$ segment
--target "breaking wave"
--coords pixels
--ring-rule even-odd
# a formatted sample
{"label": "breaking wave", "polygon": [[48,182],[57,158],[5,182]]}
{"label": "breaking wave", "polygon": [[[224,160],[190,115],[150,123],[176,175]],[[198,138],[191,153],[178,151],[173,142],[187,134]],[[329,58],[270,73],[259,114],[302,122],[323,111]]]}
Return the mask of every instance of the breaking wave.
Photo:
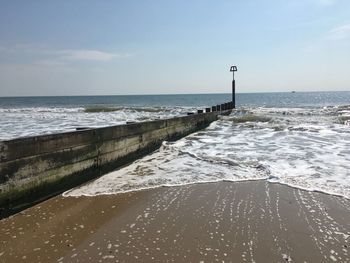
{"label": "breaking wave", "polygon": [[124,111],[144,112],[153,113],[158,113],[171,112],[172,110],[171,108],[163,107],[119,107],[99,106],[89,106],[91,107],[86,107],[84,108],[84,112],[89,113],[107,112]]}
{"label": "breaking wave", "polygon": [[21,137],[64,132],[73,131],[82,127],[86,127],[93,128],[124,124],[128,122],[134,122],[147,121],[168,118],[185,115],[189,111],[193,111],[195,108],[187,107],[135,107],[131,106],[127,107],[117,107],[100,105],[85,107],[48,107],[4,108],[0,108],[0,140],[6,140]]}
{"label": "breaking wave", "polygon": [[213,123],[206,129],[175,142],[164,142],[159,150],[125,167],[101,177],[92,182],[64,193],[64,196],[90,196],[121,193],[163,186],[169,186],[222,181],[265,180],[274,183],[280,183],[308,190],[334,194],[350,198],[350,130],[343,118],[349,115],[350,106],[311,108],[243,108],[234,112],[229,116],[222,116],[218,121]]}

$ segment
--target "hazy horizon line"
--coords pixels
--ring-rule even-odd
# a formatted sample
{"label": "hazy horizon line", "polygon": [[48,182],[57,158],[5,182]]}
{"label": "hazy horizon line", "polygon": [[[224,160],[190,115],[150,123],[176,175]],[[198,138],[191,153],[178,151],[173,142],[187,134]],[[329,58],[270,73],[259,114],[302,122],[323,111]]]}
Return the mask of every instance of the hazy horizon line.
{"label": "hazy horizon line", "polygon": [[[212,92],[214,93],[163,93],[135,94],[96,94],[74,95],[34,95],[12,96],[0,96],[0,98],[20,98],[41,97],[94,97],[115,96],[159,96],[192,95],[212,95],[227,94],[231,94],[230,92],[220,93],[222,92],[218,93]],[[350,90],[345,90],[327,91],[321,90],[323,91],[296,91],[293,90],[289,91],[276,91],[254,92],[236,92],[236,94],[251,94],[272,93],[317,93],[338,92],[350,92]]]}

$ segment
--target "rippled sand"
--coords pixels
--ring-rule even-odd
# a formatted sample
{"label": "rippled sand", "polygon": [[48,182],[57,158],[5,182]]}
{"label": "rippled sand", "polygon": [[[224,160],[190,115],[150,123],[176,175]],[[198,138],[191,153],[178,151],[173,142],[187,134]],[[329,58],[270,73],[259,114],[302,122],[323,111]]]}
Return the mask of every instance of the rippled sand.
{"label": "rippled sand", "polygon": [[350,201],[344,198],[306,191],[264,181],[253,181],[249,182],[223,182],[172,187],[165,187],[121,194],[90,197],[55,197],[10,218],[0,221],[0,262],[166,262],[301,262],[348,262],[350,241]]}

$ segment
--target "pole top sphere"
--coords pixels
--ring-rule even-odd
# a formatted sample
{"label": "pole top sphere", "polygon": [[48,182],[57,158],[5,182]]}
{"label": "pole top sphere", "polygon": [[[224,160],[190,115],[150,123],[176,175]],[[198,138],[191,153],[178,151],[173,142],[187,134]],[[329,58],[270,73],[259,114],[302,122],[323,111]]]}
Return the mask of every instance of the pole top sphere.
{"label": "pole top sphere", "polygon": [[230,72],[234,72],[237,71],[237,67],[235,66],[231,66],[230,68]]}

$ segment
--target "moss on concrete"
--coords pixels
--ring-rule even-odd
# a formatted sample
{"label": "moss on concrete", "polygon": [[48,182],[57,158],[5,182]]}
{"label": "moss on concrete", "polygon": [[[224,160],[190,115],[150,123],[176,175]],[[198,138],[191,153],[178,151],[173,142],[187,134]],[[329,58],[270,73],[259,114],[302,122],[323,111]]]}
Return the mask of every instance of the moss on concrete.
{"label": "moss on concrete", "polygon": [[[27,151],[22,158],[18,153],[13,154],[13,149],[7,149],[18,159],[14,159],[18,167],[13,167],[12,170],[1,169],[0,176],[0,182],[3,186],[0,195],[0,219],[22,210],[34,204],[44,200],[85,182],[109,172],[129,163],[159,148],[164,140],[174,141],[206,127],[213,121],[217,119],[217,115],[212,113],[193,115],[171,119],[120,126],[111,127],[89,131],[87,135],[83,135],[67,133],[67,141],[61,133],[57,135],[58,142],[55,142],[55,135],[33,138],[29,138],[30,143],[45,144],[53,145],[53,152],[49,151],[50,147],[46,145],[32,146],[36,149],[31,157]],[[34,167],[28,169],[28,174],[15,175],[14,171],[18,171],[29,164],[28,159],[33,163]],[[73,138],[88,146],[89,151],[85,150],[71,151],[72,147],[79,147]],[[52,166],[42,170],[35,168],[36,162],[47,162]],[[121,144],[120,141],[127,140],[134,136],[139,136],[138,140],[128,140],[132,145]],[[72,145],[67,145],[67,150],[58,145],[60,141],[72,142]],[[18,149],[20,140],[16,140],[15,144],[9,141],[9,145],[14,144]],[[1,160],[0,168],[5,167],[6,160]],[[115,133],[122,130],[124,137]],[[105,140],[113,144],[104,145]],[[126,153],[113,154],[124,150]],[[40,155],[40,147],[44,153]],[[80,131],[77,133],[86,133],[86,131]],[[12,179],[4,180],[6,176]],[[39,174],[32,174],[37,170]],[[159,130],[159,137],[156,136]],[[104,161],[101,160],[105,156]]]}

